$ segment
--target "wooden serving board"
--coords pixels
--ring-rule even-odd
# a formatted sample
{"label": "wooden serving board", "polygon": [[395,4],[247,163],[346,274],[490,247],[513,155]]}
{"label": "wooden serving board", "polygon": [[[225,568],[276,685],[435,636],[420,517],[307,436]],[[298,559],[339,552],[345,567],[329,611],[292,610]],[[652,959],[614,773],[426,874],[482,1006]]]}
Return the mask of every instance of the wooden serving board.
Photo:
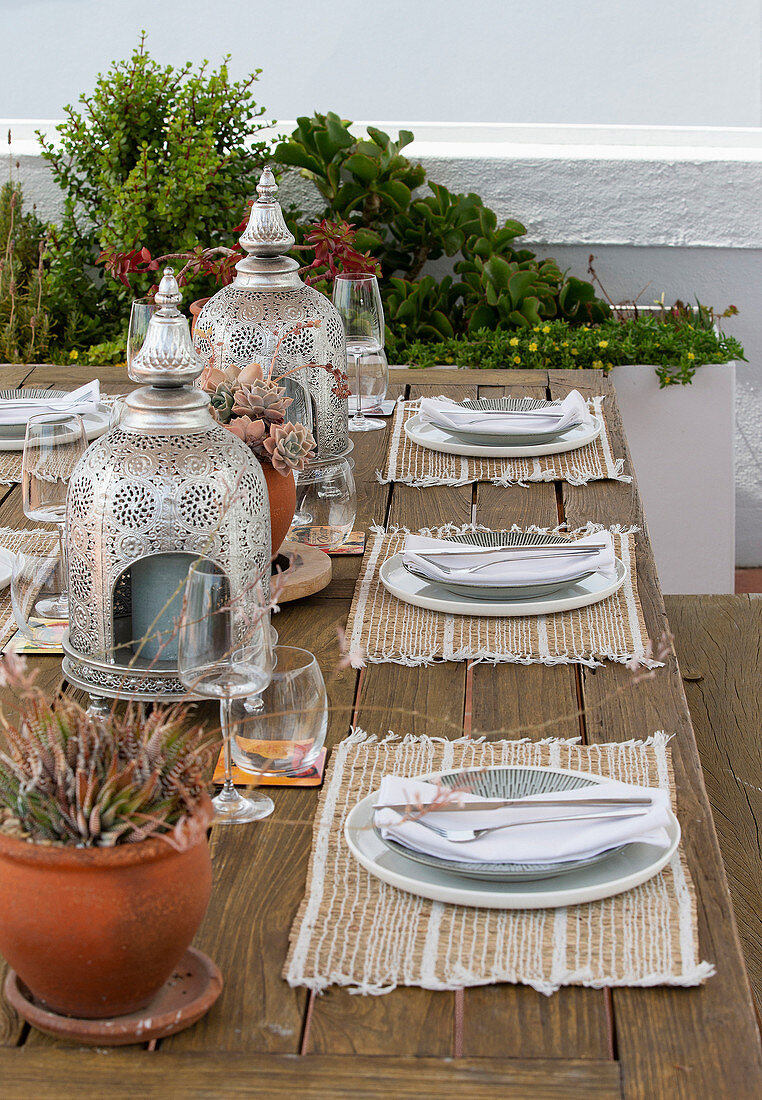
{"label": "wooden serving board", "polygon": [[284,567],[281,576],[281,586],[277,601],[282,604],[306,597],[323,589],[330,583],[332,576],[332,559],[323,551],[305,544],[285,540],[281,546],[279,553],[275,560],[277,564],[284,564],[279,559],[287,559],[289,563],[288,568]]}

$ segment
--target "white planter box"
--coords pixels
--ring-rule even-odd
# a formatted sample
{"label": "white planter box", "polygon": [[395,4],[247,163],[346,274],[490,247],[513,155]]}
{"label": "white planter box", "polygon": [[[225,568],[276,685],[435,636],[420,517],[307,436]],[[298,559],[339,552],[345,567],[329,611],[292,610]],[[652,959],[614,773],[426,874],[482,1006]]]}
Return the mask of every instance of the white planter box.
{"label": "white planter box", "polygon": [[734,438],[735,432],[735,363],[699,367],[690,386],[675,385],[661,390],[653,367],[645,365],[619,366],[611,372],[645,512],[662,590],[666,593],[730,593],[734,592],[735,540]]}

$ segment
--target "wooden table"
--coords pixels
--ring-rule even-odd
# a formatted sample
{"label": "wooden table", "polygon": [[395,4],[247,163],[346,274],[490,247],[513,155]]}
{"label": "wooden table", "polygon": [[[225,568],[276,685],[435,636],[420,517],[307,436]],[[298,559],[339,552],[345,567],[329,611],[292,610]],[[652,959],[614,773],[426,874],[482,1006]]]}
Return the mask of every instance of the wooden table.
{"label": "wooden table", "polygon": [[[549,998],[525,987],[500,985],[444,993],[404,987],[387,996],[361,997],[336,988],[319,997],[288,986],[281,977],[289,928],[303,894],[317,793],[313,790],[275,790],[276,813],[263,824],[212,831],[215,890],[197,942],[221,966],[226,985],[218,1004],[197,1026],[162,1043],[155,1053],[136,1048],[106,1054],[65,1047],[24,1026],[5,1005],[0,1011],[0,1093],[4,1097],[139,1096],[318,1096],[583,1098],[752,1097],[762,1096],[762,1056],[757,1023],[679,671],[674,659],[652,681],[602,702],[630,674],[610,661],[593,672],[578,666],[476,666],[448,663],[422,669],[386,664],[337,671],[337,628],[345,625],[360,558],[334,558],[334,580],[322,594],[284,608],[276,621],[282,642],[308,645],[320,657],[332,705],[328,744],[336,745],[354,718],[367,730],[453,735],[506,730],[551,719],[542,735],[575,736],[591,741],[622,741],[664,729],[676,735],[672,744],[685,849],[697,890],[701,957],[716,963],[718,974],[698,989],[587,989],[568,986]],[[561,483],[505,488],[483,485],[419,489],[378,484],[374,475],[383,458],[386,432],[354,436],[359,499],[358,528],[380,521],[414,528],[452,521],[498,525],[594,521],[644,524],[636,485],[604,481],[577,488]],[[561,397],[574,386],[586,393],[613,392],[604,377],[596,372],[393,371],[394,392],[411,396],[446,392],[454,397],[516,395]],[[650,636],[657,639],[668,626],[645,528],[637,538],[640,595]],[[74,386],[86,378],[87,369],[6,367],[2,385]],[[18,486],[6,492],[0,508],[0,525],[23,524]],[[627,453],[613,395],[607,407],[615,454]],[[105,368],[100,375],[114,393],[128,387],[119,368]],[[44,683],[57,683],[59,662],[51,657],[38,659]],[[582,702],[585,717],[571,717]]]}

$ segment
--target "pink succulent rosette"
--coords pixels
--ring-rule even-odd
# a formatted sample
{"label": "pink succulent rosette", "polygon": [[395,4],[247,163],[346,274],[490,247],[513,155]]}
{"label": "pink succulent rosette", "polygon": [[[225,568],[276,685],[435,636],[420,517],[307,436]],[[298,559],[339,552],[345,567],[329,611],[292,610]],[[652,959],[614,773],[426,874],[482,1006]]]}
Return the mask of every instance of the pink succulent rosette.
{"label": "pink succulent rosette", "polygon": [[301,424],[286,423],[279,425],[273,425],[268,436],[264,442],[264,447],[275,470],[284,476],[293,471],[303,471],[306,461],[313,455],[316,444],[311,432]]}

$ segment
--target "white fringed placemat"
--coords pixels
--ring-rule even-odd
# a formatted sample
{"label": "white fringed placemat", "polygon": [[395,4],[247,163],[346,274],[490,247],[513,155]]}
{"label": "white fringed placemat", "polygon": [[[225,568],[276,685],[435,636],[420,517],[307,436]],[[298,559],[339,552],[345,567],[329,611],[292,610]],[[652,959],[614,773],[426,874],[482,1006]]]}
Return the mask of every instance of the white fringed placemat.
{"label": "white fringed placemat", "polygon": [[[647,665],[647,633],[637,590],[633,531],[612,527],[616,554],[629,570],[626,581],[618,591],[598,603],[570,611],[543,616],[495,617],[453,615],[429,610],[405,602],[392,595],[380,581],[379,570],[385,560],[402,551],[407,529],[372,527],[354,594],[346,631],[352,667],[362,667],[366,662],[426,665],[440,661],[478,660],[499,663],[545,664],[580,663],[594,668],[603,658],[624,663],[636,658]],[[476,529],[469,525],[462,527],[447,526],[419,533],[437,536]],[[577,535],[603,529],[599,525],[589,524]]]}
{"label": "white fringed placemat", "polygon": [[503,982],[526,984],[548,995],[564,985],[607,986],[697,985],[714,973],[714,967],[699,958],[694,888],[680,848],[663,871],[639,887],[607,900],[554,910],[493,910],[450,905],[421,898],[381,882],[360,866],[347,847],[343,833],[345,818],[356,803],[376,789],[385,774],[409,776],[465,767],[504,765],[551,766],[595,773],[630,783],[658,786],[671,791],[674,806],[674,783],[666,736],[659,732],[646,741],[588,746],[563,740],[485,742],[463,738],[453,741],[410,736],[400,739],[391,734],[381,742],[357,730],[334,750],[316,813],[306,892],[293,925],[284,976],[290,984],[320,991],[337,984],[365,994],[384,994],[401,985],[447,990]]}
{"label": "white fringed placemat", "polygon": [[574,485],[584,485],[590,481],[607,479],[630,482],[632,477],[623,473],[624,460],[613,458],[603,408],[604,396],[596,396],[588,402],[591,411],[603,420],[603,429],[599,437],[590,444],[569,452],[532,458],[510,459],[473,458],[447,454],[417,445],[404,432],[404,422],[418,412],[419,401],[400,401],[395,412],[384,468],[377,471],[377,478],[381,483],[396,482],[420,488],[429,486],[470,484],[476,482],[490,482],[503,486],[536,482],[565,481]]}

